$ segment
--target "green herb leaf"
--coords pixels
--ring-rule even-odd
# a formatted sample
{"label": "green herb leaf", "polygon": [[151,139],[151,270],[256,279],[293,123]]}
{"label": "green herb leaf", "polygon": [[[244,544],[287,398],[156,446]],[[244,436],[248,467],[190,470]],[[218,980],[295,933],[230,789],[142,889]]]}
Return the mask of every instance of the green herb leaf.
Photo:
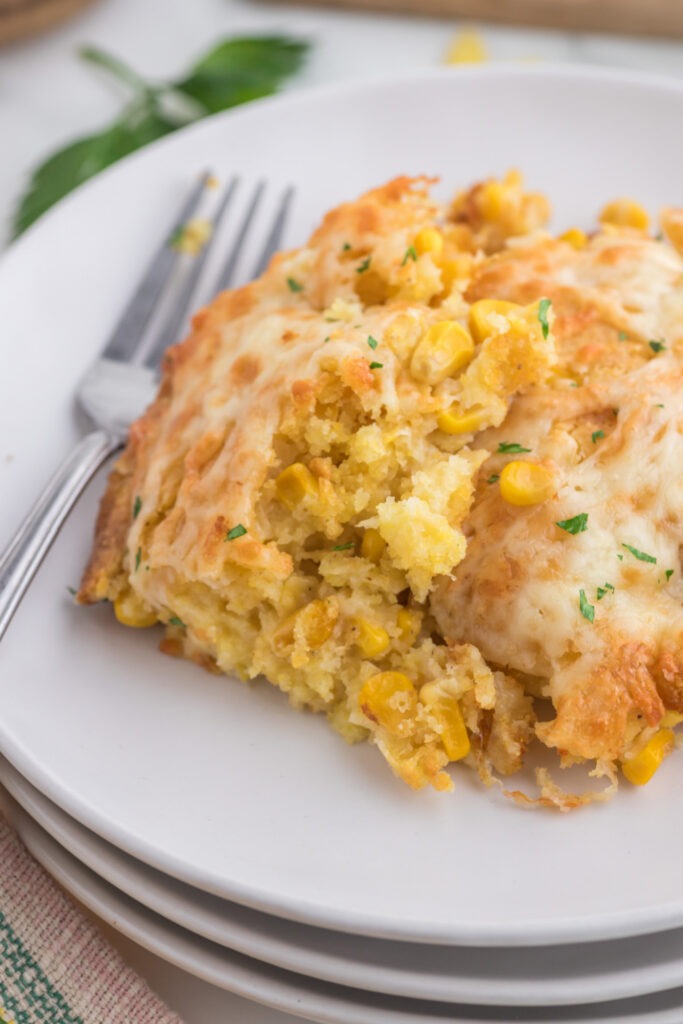
{"label": "green herb leaf", "polygon": [[548,311],[551,305],[551,300],[547,298],[542,298],[539,303],[538,314],[538,319],[541,325],[544,339],[548,339],[549,331]]}
{"label": "green herb leaf", "polygon": [[531,451],[531,449],[523,447],[520,443],[511,443],[503,442],[498,445],[497,452],[501,454],[510,454],[527,453]]}
{"label": "green herb leaf", "polygon": [[601,430],[597,430],[591,434],[591,439],[594,444],[600,439],[605,437],[605,433]]}
{"label": "green herb leaf", "polygon": [[579,590],[579,608],[582,616],[590,622],[593,623],[595,614],[595,607],[589,602],[583,589]]}
{"label": "green herb leaf", "polygon": [[187,628],[185,623],[178,616],[174,615],[168,619],[169,625],[177,626],[183,628]]}
{"label": "green herb leaf", "polygon": [[500,475],[498,474],[492,474],[487,480],[487,484],[492,484],[496,482],[500,479]]}
{"label": "green herb leaf", "polygon": [[287,277],[287,283],[289,290],[293,293],[297,293],[303,291],[303,285],[291,277]]}
{"label": "green herb leaf", "polygon": [[626,331],[622,330],[620,330],[618,334],[618,340],[621,341],[625,341],[629,339],[629,335]]}
{"label": "green herb leaf", "polygon": [[124,115],[123,119],[101,133],[88,136],[73,143],[49,158],[36,169],[14,215],[13,222],[13,231],[15,238],[32,224],[51,206],[78,186],[123,157],[174,130],[176,126],[154,109],[145,109],[145,105],[137,104],[137,110]]}
{"label": "green herb leaf", "polygon": [[648,554],[626,543],[622,543],[622,546],[632,554],[639,560],[647,563],[656,564],[658,560],[653,556]]}
{"label": "green herb leaf", "polygon": [[557,526],[570,534],[575,535],[586,531],[588,527],[588,513],[580,513],[575,516],[565,520],[556,522]]}
{"label": "green herb leaf", "polygon": [[138,570],[140,566],[141,558],[141,549],[140,546],[137,550],[135,558],[135,571],[139,571]]}
{"label": "green herb leaf", "polygon": [[366,272],[369,268],[371,264],[371,256],[367,256],[358,266],[355,271],[359,274]]}
{"label": "green herb leaf", "polygon": [[244,536],[248,532],[246,528],[240,523],[235,526],[229,530],[226,534],[225,541],[232,541],[238,538]]}
{"label": "green herb leaf", "polygon": [[615,589],[613,585],[606,582],[603,587],[597,587],[597,600],[601,600],[608,592],[614,593]]}
{"label": "green herb leaf", "polygon": [[665,350],[666,350],[667,346],[663,340],[650,340],[648,343],[653,352],[657,354]]}
{"label": "green herb leaf", "polygon": [[373,361],[374,362],[370,362],[369,366],[371,370],[383,368],[384,364],[379,362]]}
{"label": "green herb leaf", "polygon": [[45,211],[75,188],[115,162],[151,142],[162,137],[188,122],[256,97],[267,95],[277,90],[281,83],[300,68],[308,47],[308,43],[277,36],[233,38],[223,42],[197,63],[190,73],[174,83],[149,84],[117,58],[94,48],[85,48],[80,55],[89,62],[105,68],[133,91],[132,99],[111,126],[73,142],[50,156],[35,169],[13,216],[12,229],[15,237],[37,220]]}
{"label": "green herb leaf", "polygon": [[342,247],[342,252],[346,252],[351,251],[352,247],[350,243],[346,242],[345,242]]}
{"label": "green herb leaf", "polygon": [[349,550],[355,548],[355,542],[352,541],[345,544],[339,545],[332,548],[332,550],[336,552]]}
{"label": "green herb leaf", "polygon": [[330,336],[326,336],[323,342],[323,344],[326,344],[330,342]]}
{"label": "green herb leaf", "polygon": [[657,403],[655,407],[660,408],[665,408],[665,407],[664,403]]}
{"label": "green herb leaf", "polygon": [[673,569],[669,569],[665,571],[665,575],[667,582],[669,581],[675,570]]}
{"label": "green herb leaf", "polygon": [[71,586],[67,586],[67,588],[66,588],[70,595],[74,596],[74,598],[77,594],[77,590]]}
{"label": "green herb leaf", "polygon": [[375,350],[378,346],[378,342],[374,337],[370,336],[368,336],[367,342],[369,346],[372,350]]}
{"label": "green herb leaf", "polygon": [[405,266],[409,259],[416,262],[418,258],[417,253],[415,247],[412,245],[407,248],[403,258],[401,262],[401,266]]}
{"label": "green herb leaf", "polygon": [[309,47],[308,43],[281,36],[247,36],[228,39],[219,44],[196,63],[187,76],[173,84],[173,88],[201,105],[207,113],[214,113],[276,92],[283,82],[301,69]]}
{"label": "green herb leaf", "polygon": [[142,501],[139,495],[135,497],[133,508],[133,519],[136,519],[141,509],[142,505]]}

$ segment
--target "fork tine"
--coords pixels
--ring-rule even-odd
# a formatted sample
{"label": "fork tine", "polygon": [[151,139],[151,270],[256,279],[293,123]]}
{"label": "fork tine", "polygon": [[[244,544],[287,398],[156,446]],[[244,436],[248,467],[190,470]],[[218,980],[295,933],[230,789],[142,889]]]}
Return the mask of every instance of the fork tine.
{"label": "fork tine", "polygon": [[290,186],[284,192],[271,229],[264,246],[254,267],[252,274],[253,279],[257,278],[266,270],[271,258],[278,249],[283,235],[289,210],[294,196],[294,188]]}
{"label": "fork tine", "polygon": [[178,340],[184,324],[197,283],[213,246],[223,217],[230,204],[239,180],[236,176],[231,179],[222,196],[211,223],[211,235],[199,253],[193,258],[192,265],[184,279],[178,294],[169,313],[150,346],[143,356],[144,365],[155,370],[165,349]]}
{"label": "fork tine", "polygon": [[249,206],[242,222],[238,230],[237,238],[225,264],[212,289],[212,294],[217,294],[231,285],[233,279],[238,260],[255,214],[265,190],[265,182],[259,181],[256,186]]}
{"label": "fork tine", "polygon": [[210,172],[205,172],[184,201],[173,221],[170,229],[154,256],[143,279],[137,288],[114,329],[102,354],[104,358],[123,361],[129,361],[140,343],[163,288],[170,276],[180,254],[168,244],[174,233],[181,228],[197,209],[211,178]]}

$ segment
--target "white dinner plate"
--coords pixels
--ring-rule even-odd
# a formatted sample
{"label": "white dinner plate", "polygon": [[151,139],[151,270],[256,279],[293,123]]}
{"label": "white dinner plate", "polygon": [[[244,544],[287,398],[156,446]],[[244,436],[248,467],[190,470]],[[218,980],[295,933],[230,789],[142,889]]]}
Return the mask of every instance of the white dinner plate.
{"label": "white dinner plate", "polygon": [[103,920],[147,949],[200,978],[249,999],[322,1024],[430,1024],[447,1021],[451,1024],[680,1024],[683,1007],[683,988],[635,999],[575,1007],[481,1007],[395,998],[331,985],[279,970],[211,943],[153,913],[100,878],[54,840],[10,798],[4,798],[5,810],[31,854],[76,898]]}
{"label": "white dinner plate", "polygon": [[136,901],[191,932],[253,958],[306,976],[370,991],[425,1000],[501,1006],[533,1006],[572,1005],[621,999],[683,986],[683,930],[608,942],[566,946],[505,948],[491,949],[419,945],[336,933],[286,921],[239,906],[183,884],[130,857],[77,823],[28,783],[6,760],[0,757],[0,783],[32,818],[79,861]]}
{"label": "white dinner plate", "polygon": [[[372,746],[347,747],[320,717],[292,712],[280,692],[266,685],[244,686],[158,654],[156,633],[118,627],[108,607],[76,608],[68,594],[85,564],[104,475],[100,475],[72,515],[0,646],[0,749],[30,781],[77,819],[122,849],[180,879],[239,903],[327,928],[414,941],[492,945],[560,943],[629,935],[683,925],[683,835],[677,812],[683,773],[683,757],[673,757],[644,790],[624,787],[612,803],[564,815],[547,812],[528,814],[480,785],[473,773],[456,766],[454,794],[414,793],[394,778]],[[328,207],[400,172],[442,174],[444,197],[461,184],[518,165],[532,186],[549,193],[556,209],[554,226],[588,225],[608,197],[633,194],[654,212],[662,204],[683,202],[683,85],[645,77],[566,68],[490,68],[447,70],[391,81],[345,85],[263,101],[190,127],[127,159],[71,196],[10,249],[0,264],[0,544],[8,538],[50,473],[84,427],[71,399],[77,382],[97,353],[190,178],[206,165],[253,180],[265,174],[277,187],[295,181],[299,190],[286,244],[299,243]]]}

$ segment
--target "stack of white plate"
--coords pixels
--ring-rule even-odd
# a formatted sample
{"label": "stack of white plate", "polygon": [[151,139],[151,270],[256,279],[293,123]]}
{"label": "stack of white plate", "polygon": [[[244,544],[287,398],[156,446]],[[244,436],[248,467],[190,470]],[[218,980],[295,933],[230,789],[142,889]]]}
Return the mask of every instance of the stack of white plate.
{"label": "stack of white plate", "polygon": [[[419,1024],[474,1021],[682,1022],[683,1016],[683,836],[678,809],[683,763],[674,755],[645,790],[623,789],[612,802],[566,815],[524,812],[459,768],[454,794],[414,793],[395,780],[371,746],[347,747],[318,717],[293,713],[277,690],[217,678],[157,653],[154,632],[123,630],[106,607],[77,608],[67,590],[79,581],[104,480],[100,475],[68,522],[0,646],[0,779],[16,802],[11,813],[31,851],[83,902],[149,949],[218,985],[314,1021]],[[73,413],[73,391],[143,267],[149,249],[189,176],[205,165],[239,170],[247,180],[268,173],[275,186],[298,182],[298,200],[288,242],[297,243],[330,205],[398,172],[441,173],[451,188],[516,164],[555,202],[555,227],[589,226],[596,210],[613,195],[633,195],[652,207],[683,202],[683,87],[656,80],[575,70],[497,67],[330,89],[259,104],[181,132],[125,162],[70,198],[11,249],[0,267],[0,483],[0,544],[9,537],[37,490],[82,429]]]}

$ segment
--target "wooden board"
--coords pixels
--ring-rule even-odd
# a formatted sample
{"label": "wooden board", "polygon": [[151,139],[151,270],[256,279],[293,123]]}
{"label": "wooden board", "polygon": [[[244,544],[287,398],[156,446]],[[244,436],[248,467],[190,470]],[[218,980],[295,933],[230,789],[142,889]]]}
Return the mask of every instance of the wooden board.
{"label": "wooden board", "polygon": [[0,0],[0,44],[8,43],[45,30],[68,18],[81,8],[92,2],[92,0]]}
{"label": "wooden board", "polygon": [[510,25],[544,27],[580,31],[611,32],[623,34],[672,37],[683,37],[683,0],[298,0],[298,2],[345,8],[455,17],[481,22],[487,21]]}

